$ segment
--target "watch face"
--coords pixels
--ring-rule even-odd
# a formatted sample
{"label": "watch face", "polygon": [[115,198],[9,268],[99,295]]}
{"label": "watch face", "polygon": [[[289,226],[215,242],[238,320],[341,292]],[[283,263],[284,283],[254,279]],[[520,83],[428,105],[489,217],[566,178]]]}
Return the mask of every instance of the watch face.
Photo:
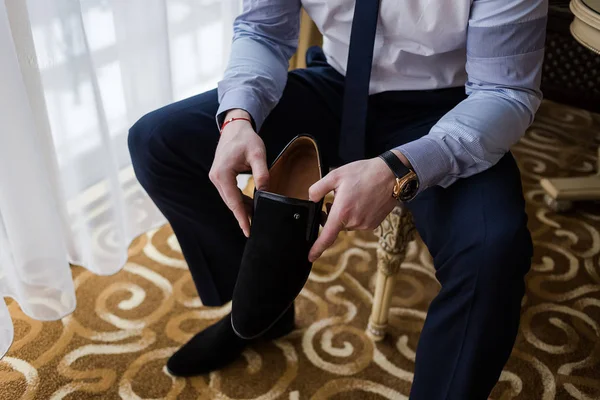
{"label": "watch face", "polygon": [[418,180],[416,179],[409,179],[403,186],[401,190],[400,196],[399,196],[401,201],[406,201],[410,200],[415,196],[417,192],[419,187]]}

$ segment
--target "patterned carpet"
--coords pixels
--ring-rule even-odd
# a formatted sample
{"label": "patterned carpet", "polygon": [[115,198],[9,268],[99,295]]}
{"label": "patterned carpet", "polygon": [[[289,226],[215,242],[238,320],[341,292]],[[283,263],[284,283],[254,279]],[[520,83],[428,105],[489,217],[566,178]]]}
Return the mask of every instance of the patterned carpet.
{"label": "patterned carpet", "polygon": [[[98,277],[80,267],[72,268],[77,290],[78,306],[74,314],[56,322],[38,322],[25,316],[14,301],[8,305],[15,324],[16,339],[8,355],[0,363],[0,399],[137,399],[141,398],[220,399],[403,399],[409,392],[414,364],[414,352],[428,305],[439,288],[427,250],[419,241],[411,245],[394,293],[390,333],[384,342],[374,345],[365,335],[374,287],[376,238],[368,233],[346,233],[316,266],[296,305],[298,330],[281,340],[247,349],[243,358],[224,371],[192,379],[173,379],[163,369],[167,357],[191,335],[227,313],[229,308],[208,308],[201,306],[172,230],[166,226],[137,238],[131,246],[129,261],[121,272],[111,277]],[[522,170],[535,249],[534,264],[527,278],[527,294],[523,301],[521,329],[512,356],[492,394],[492,399],[600,399],[600,207],[596,204],[583,204],[571,212],[559,215],[545,208],[538,180],[543,176],[592,174],[600,129],[600,116],[545,101],[534,126],[514,149]]]}

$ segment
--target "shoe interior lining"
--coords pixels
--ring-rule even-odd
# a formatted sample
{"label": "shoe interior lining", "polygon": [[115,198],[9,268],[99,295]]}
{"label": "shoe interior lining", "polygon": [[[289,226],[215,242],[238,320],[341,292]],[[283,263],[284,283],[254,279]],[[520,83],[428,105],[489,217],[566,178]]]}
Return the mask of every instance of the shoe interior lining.
{"label": "shoe interior lining", "polygon": [[319,157],[316,143],[310,138],[306,137],[302,137],[295,140],[286,150],[270,169],[269,188],[269,192],[292,198],[304,200],[309,200],[308,192],[310,187],[322,177],[319,162]]}

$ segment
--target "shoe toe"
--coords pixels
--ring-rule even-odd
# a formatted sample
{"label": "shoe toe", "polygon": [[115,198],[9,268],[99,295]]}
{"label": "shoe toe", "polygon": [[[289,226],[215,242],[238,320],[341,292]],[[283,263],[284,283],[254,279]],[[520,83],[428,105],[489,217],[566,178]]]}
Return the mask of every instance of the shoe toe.
{"label": "shoe toe", "polygon": [[247,344],[248,343],[235,335],[232,329],[230,315],[228,315],[215,324],[198,333],[169,358],[166,364],[166,368],[169,373],[174,376],[186,377],[204,374],[220,369],[226,366],[237,359]]}
{"label": "shoe toe", "polygon": [[188,356],[190,351],[185,348],[184,346],[173,354],[167,361],[166,366],[167,371],[172,375],[182,377],[189,376],[194,374],[190,367],[196,363],[191,363]]}

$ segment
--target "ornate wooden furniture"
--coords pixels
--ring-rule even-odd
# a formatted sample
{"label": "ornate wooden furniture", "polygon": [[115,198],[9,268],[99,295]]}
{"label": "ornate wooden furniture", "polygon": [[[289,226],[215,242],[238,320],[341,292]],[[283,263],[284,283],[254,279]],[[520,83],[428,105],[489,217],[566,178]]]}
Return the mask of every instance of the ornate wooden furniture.
{"label": "ornate wooden furniture", "polygon": [[396,207],[374,232],[379,237],[377,252],[377,272],[376,285],[371,314],[367,328],[367,335],[376,342],[384,338],[387,326],[392,294],[395,284],[397,274],[404,259],[408,243],[415,238],[415,229],[411,214],[402,207]]}
{"label": "ornate wooden furniture", "polygon": [[[561,211],[569,209],[573,201],[588,200],[600,200],[600,147],[598,150],[598,166],[596,174],[588,177],[555,178],[551,179],[542,179],[540,183],[546,194],[546,203],[553,209],[557,211]],[[573,37],[580,43],[593,52],[600,54],[600,0],[572,0],[570,4],[570,8],[575,17],[571,25],[570,30]]]}

